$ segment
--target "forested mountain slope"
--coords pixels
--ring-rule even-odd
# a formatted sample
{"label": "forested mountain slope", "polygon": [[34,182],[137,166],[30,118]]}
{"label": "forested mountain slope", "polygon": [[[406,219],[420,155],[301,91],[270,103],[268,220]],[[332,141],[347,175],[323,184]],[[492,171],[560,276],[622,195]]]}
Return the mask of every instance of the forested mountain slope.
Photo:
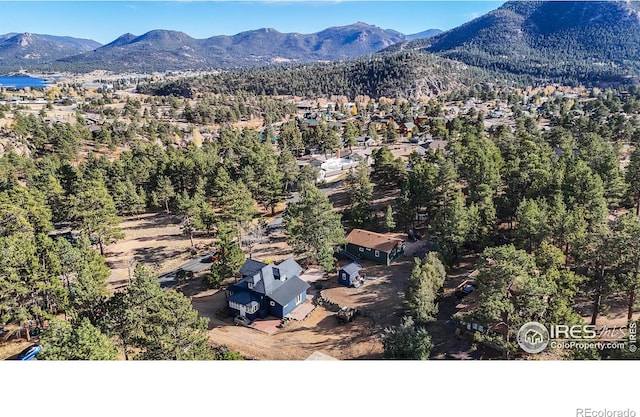
{"label": "forested mountain slope", "polygon": [[610,81],[619,81],[639,73],[640,52],[637,46],[640,42],[639,2],[607,1],[515,1],[506,3],[499,8],[463,25],[432,38],[399,43],[387,49],[393,51],[409,49],[435,53],[441,56],[462,61],[470,65],[539,77],[554,78],[560,81],[572,80],[605,82]]}
{"label": "forested mountain slope", "polygon": [[140,85],[137,91],[150,94],[190,96],[194,91],[236,94],[240,92],[247,92],[255,94],[286,94],[312,97],[332,95],[345,95],[351,97],[366,95],[376,98],[384,96],[389,97],[422,98],[467,88],[479,83],[488,82],[498,82],[516,77],[504,77],[496,72],[484,70],[466,65],[459,62],[420,52],[401,52],[397,53],[381,54],[338,62],[292,66],[276,66],[229,72],[168,82]]}

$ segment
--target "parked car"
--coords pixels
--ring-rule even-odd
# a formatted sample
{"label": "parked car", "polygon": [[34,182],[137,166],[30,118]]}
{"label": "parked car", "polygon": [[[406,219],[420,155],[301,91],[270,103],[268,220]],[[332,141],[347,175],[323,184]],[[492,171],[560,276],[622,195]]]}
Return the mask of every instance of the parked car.
{"label": "parked car", "polygon": [[206,263],[210,263],[219,262],[221,253],[222,252],[218,249],[214,250],[214,251],[202,258],[201,262]]}
{"label": "parked car", "polygon": [[20,360],[24,361],[33,359],[39,354],[42,349],[42,347],[38,344],[33,344],[25,349],[17,355],[16,360]]}
{"label": "parked car", "polygon": [[455,296],[460,299],[461,299],[465,297],[474,291],[476,287],[476,285],[475,281],[467,280],[466,280],[456,288],[455,292]]}

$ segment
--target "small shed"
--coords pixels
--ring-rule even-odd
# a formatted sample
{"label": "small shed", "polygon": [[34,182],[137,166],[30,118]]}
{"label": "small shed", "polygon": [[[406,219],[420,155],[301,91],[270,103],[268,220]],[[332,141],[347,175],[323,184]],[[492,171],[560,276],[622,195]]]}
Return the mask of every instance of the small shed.
{"label": "small shed", "polygon": [[339,270],[338,275],[338,283],[347,287],[354,286],[359,286],[362,282],[363,279],[360,274],[360,270],[363,268],[358,264],[353,262],[346,265]]}

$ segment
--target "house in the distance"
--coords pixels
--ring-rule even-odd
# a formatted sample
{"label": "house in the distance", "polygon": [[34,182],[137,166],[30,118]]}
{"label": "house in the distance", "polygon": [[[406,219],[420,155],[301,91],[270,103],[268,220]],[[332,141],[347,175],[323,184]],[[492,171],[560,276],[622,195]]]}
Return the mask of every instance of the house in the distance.
{"label": "house in the distance", "polygon": [[373,140],[370,136],[357,136],[356,139],[357,145],[361,147],[370,147],[375,145],[377,141]]}
{"label": "house in the distance", "polygon": [[412,122],[405,122],[407,123],[402,123],[398,125],[399,131],[400,134],[407,137],[411,138],[412,137],[414,132],[417,130],[417,126]]}
{"label": "house in the distance", "polygon": [[383,264],[388,265],[395,259],[404,254],[405,244],[403,240],[386,236],[382,234],[360,229],[353,229],[346,237],[347,242],[345,248],[346,250],[362,259],[367,259],[379,262]]}
{"label": "house in the distance", "polygon": [[289,258],[277,265],[265,263],[251,259],[247,259],[239,271],[242,276],[240,281],[228,287],[227,292],[227,299],[229,308],[236,316],[240,315],[249,319],[264,318],[270,315],[280,318],[284,318],[307,299],[307,289],[311,286],[299,278],[303,268],[293,259]]}

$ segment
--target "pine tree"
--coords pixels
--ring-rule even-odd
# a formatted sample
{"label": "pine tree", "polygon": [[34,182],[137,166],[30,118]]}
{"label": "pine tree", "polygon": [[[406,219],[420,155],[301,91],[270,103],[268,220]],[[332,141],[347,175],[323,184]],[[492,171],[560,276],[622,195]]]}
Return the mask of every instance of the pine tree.
{"label": "pine tree", "polygon": [[297,163],[294,156],[289,150],[285,149],[279,154],[277,163],[278,169],[283,175],[282,180],[283,186],[283,190],[285,193],[289,191],[290,187],[294,184],[297,178],[298,170]]}
{"label": "pine tree", "polygon": [[[438,309],[436,302],[435,302],[438,288],[442,285],[434,267],[428,262],[422,261],[418,258],[414,258],[414,267],[411,275],[409,279],[409,286],[406,295],[409,315],[418,323],[422,324],[436,320]],[[440,283],[439,287],[436,283]]]}
{"label": "pine tree", "polygon": [[298,154],[304,147],[302,139],[302,134],[296,123],[292,122],[288,122],[283,124],[278,137],[278,143],[282,151],[286,151],[285,150],[289,151],[293,154]]}
{"label": "pine tree", "polygon": [[70,203],[69,216],[74,226],[85,232],[89,236],[96,239],[100,249],[100,254],[104,254],[104,245],[112,243],[121,238],[124,237],[124,233],[120,230],[119,225],[120,219],[117,215],[117,209],[111,196],[108,192],[104,183],[100,180],[82,181],[79,187],[79,191],[70,197]]}
{"label": "pine tree", "polygon": [[632,321],[636,298],[637,289],[640,285],[640,218],[630,213],[627,213],[619,217],[614,224],[613,229],[612,243],[615,260],[617,277],[620,284],[627,294],[627,319]]}
{"label": "pine tree", "polygon": [[589,230],[594,231],[599,230],[605,223],[608,212],[606,201],[604,196],[605,192],[603,183],[600,177],[589,168],[585,162],[581,160],[571,162],[567,168],[563,185],[564,199],[569,210],[579,207],[584,208],[584,215],[588,225]]}
{"label": "pine tree", "polygon": [[189,299],[175,290],[169,290],[163,292],[161,297],[152,301],[152,309],[147,310],[143,324],[144,338],[144,350],[139,357],[143,360],[209,360],[214,359],[207,332],[208,319],[198,316],[198,312],[193,308]]}
{"label": "pine tree", "polygon": [[404,317],[400,326],[393,328],[385,328],[382,341],[384,348],[384,358],[389,359],[412,360],[428,360],[433,346],[431,339],[424,328],[416,326],[411,317]]}
{"label": "pine tree", "polygon": [[356,137],[358,132],[357,128],[352,121],[348,121],[345,125],[343,131],[342,139],[344,146],[347,146],[351,150],[357,143]]}
{"label": "pine tree", "polygon": [[635,150],[631,154],[630,158],[630,162],[626,169],[626,181],[629,187],[629,191],[632,195],[635,202],[636,210],[636,216],[640,216],[640,146],[636,146]]}
{"label": "pine tree", "polygon": [[105,334],[101,333],[99,329],[93,326],[87,318],[83,318],[77,326],[77,327],[66,321],[58,319],[53,319],[49,324],[48,328],[44,331],[40,337],[40,343],[43,348],[39,358],[46,360],[117,360],[117,349]]}
{"label": "pine tree", "polygon": [[247,186],[241,181],[231,182],[231,183],[226,191],[226,194],[221,197],[223,211],[222,213],[225,218],[239,226],[244,222],[251,220],[257,213],[254,200]]}
{"label": "pine tree", "polygon": [[391,205],[388,205],[385,211],[385,215],[384,222],[385,228],[389,231],[396,227],[396,223],[394,219],[394,214],[393,209]]}
{"label": "pine tree", "polygon": [[393,144],[397,142],[398,136],[398,132],[397,134],[395,122],[389,122],[385,130],[385,143],[389,144]]}
{"label": "pine tree", "polygon": [[374,142],[375,143],[379,142],[378,141],[378,134],[377,130],[373,127],[371,127],[368,132],[369,132],[369,135]]}
{"label": "pine tree", "polygon": [[447,205],[440,208],[437,212],[433,227],[436,239],[439,249],[444,256],[450,266],[457,262],[461,253],[462,247],[466,240],[469,230],[469,219],[468,210],[464,204],[464,198],[461,191],[459,190],[452,193]]}
{"label": "pine tree", "polygon": [[554,295],[554,285],[549,276],[536,271],[537,267],[533,256],[522,250],[516,249],[512,244],[498,247],[486,249],[481,257],[482,261],[479,267],[480,273],[476,279],[479,295],[479,306],[471,312],[467,313],[465,320],[472,320],[476,322],[495,329],[500,325],[507,330],[502,336],[497,336],[494,341],[502,346],[509,352],[515,352],[517,348],[514,338],[520,326],[529,321],[539,320],[543,322],[550,313],[550,306],[549,301]]}
{"label": "pine tree", "polygon": [[363,159],[355,170],[351,170],[348,175],[346,181],[347,192],[349,197],[351,221],[357,227],[363,227],[369,225],[372,221],[372,214],[371,201],[373,193],[373,187],[369,179],[368,166]]}
{"label": "pine tree", "polygon": [[16,324],[25,329],[28,321],[35,319],[42,319],[47,310],[43,297],[47,293],[43,291],[56,276],[48,276],[47,271],[43,270],[38,255],[34,236],[27,232],[17,232],[6,235],[0,235],[0,251],[3,255],[0,259],[0,326],[7,324]]}
{"label": "pine tree", "polygon": [[332,252],[332,246],[344,242],[344,231],[340,222],[340,215],[336,213],[327,196],[323,193],[313,184],[307,183],[300,192],[300,202],[290,204],[285,215],[284,220],[287,232],[287,241],[297,252],[306,254],[312,262],[323,262],[319,264],[327,271],[331,271],[335,266],[332,258],[327,255]]}
{"label": "pine tree", "polygon": [[204,199],[200,199],[194,209],[194,214],[192,218],[192,223],[194,227],[198,230],[206,230],[207,234],[210,234],[211,230],[215,224],[218,216],[211,204]]}
{"label": "pine tree", "polygon": [[379,182],[379,185],[386,187],[396,186],[401,184],[405,177],[406,173],[406,169],[404,163],[401,158],[394,158],[392,152],[388,147],[384,146],[384,147],[377,149],[372,152],[372,156],[374,160],[373,167],[372,178]]}
{"label": "pine tree", "polygon": [[107,279],[110,274],[110,271],[103,257],[98,254],[91,246],[87,237],[83,236],[79,241],[77,258],[73,264],[68,266],[74,268],[72,272],[74,276],[69,285],[69,298],[71,306],[76,315],[80,317],[88,317],[92,322],[96,323],[98,312],[98,308],[108,296]]}
{"label": "pine tree", "polygon": [[408,184],[406,182],[402,187],[400,194],[397,200],[398,212],[398,218],[401,225],[406,227],[410,226],[413,227],[415,223],[415,219],[417,214],[417,211],[415,199],[412,200]]}
{"label": "pine tree", "polygon": [[160,286],[156,275],[139,265],[135,271],[133,283],[122,294],[112,297],[106,305],[106,312],[103,323],[109,334],[117,337],[124,349],[126,356],[135,351],[135,358],[146,360],[204,360],[215,359],[209,343],[207,332],[207,319],[198,317],[198,312],[193,308],[189,299],[175,290],[163,290]]}
{"label": "pine tree", "polygon": [[169,207],[169,203],[176,194],[171,181],[168,177],[164,176],[160,176],[157,181],[157,185],[155,189],[152,194],[152,197],[156,204],[161,203],[165,206],[166,213],[170,213]]}
{"label": "pine tree", "polygon": [[516,212],[517,227],[516,232],[524,247],[531,253],[538,247],[543,240],[549,236],[550,230],[548,223],[548,212],[546,202],[530,199],[524,199],[519,206]]}
{"label": "pine tree", "polygon": [[244,253],[236,242],[232,226],[222,223],[218,227],[216,250],[210,273],[206,277],[207,282],[210,287],[215,288],[219,287],[223,280],[233,277],[236,277],[245,259]]}

